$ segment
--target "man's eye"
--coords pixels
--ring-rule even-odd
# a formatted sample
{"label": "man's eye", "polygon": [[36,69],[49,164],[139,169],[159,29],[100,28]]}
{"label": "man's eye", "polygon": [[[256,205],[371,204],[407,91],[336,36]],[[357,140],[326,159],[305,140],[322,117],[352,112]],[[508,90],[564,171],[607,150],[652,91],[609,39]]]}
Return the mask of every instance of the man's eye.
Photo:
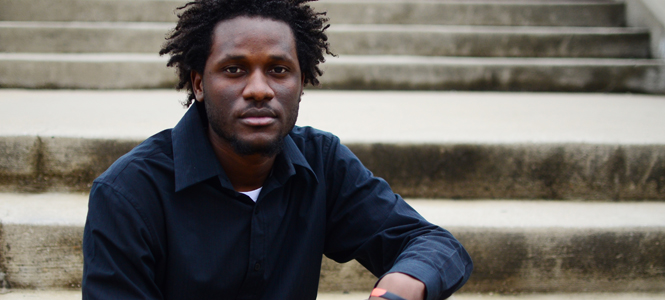
{"label": "man's eye", "polygon": [[241,69],[238,67],[229,67],[224,70],[227,72],[233,74],[237,74],[241,72]]}
{"label": "man's eye", "polygon": [[273,72],[279,74],[288,72],[287,71],[287,69],[283,67],[275,67],[274,69],[273,67]]}

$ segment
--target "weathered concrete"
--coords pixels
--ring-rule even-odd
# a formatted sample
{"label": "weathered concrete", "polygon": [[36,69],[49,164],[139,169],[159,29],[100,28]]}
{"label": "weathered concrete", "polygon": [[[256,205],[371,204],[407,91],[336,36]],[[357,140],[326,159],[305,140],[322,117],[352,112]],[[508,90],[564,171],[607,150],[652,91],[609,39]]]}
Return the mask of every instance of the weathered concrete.
{"label": "weathered concrete", "polygon": [[[650,200],[665,200],[665,145],[602,145],[578,144],[474,145],[470,144],[436,145],[349,144],[350,148],[374,174],[387,180],[396,192],[408,197],[439,197],[464,199],[485,198],[623,200],[639,199]],[[17,160],[7,160],[0,167],[0,190],[28,192],[61,191],[85,191],[89,189],[90,183],[119,157],[139,143],[134,140],[99,139],[2,137],[0,144],[10,145],[3,152]],[[33,139],[33,144],[29,150],[20,146],[27,144],[27,139]],[[14,148],[21,151],[10,153]]]}
{"label": "weathered concrete", "polygon": [[[413,197],[486,198],[606,199],[624,200],[637,199],[665,199],[665,135],[656,128],[665,128],[665,102],[662,97],[638,95],[457,93],[361,92],[317,91],[307,91],[302,101],[299,125],[309,125],[336,133],[376,175],[384,177],[403,195]],[[118,157],[128,151],[140,141],[163,129],[173,127],[184,112],[178,101],[185,98],[185,94],[165,91],[29,91],[5,90],[0,93],[1,119],[12,126],[0,126],[0,189],[7,191],[86,191],[91,181]],[[19,113],[26,105],[32,108],[25,114]]]}
{"label": "weathered concrete", "polygon": [[470,26],[433,26],[411,25],[341,25],[333,24],[328,32],[333,51],[338,54],[369,55],[406,55],[496,57],[594,57],[617,58],[649,58],[649,33],[644,29],[634,28],[536,27],[492,27]]}
{"label": "weathered concrete", "polygon": [[[665,295],[661,294],[647,293],[616,293],[612,294],[608,293],[565,294],[540,294],[518,295],[482,294],[457,293],[448,299],[453,300],[552,300],[651,300],[661,300],[665,299]],[[12,290],[8,293],[1,296],[3,300],[17,300],[22,299],[45,300],[80,300],[82,296],[80,291],[58,290],[37,291],[31,290]],[[358,300],[367,298],[369,292],[358,292],[350,293],[338,292],[336,293],[321,293],[317,296],[317,300]]]}
{"label": "weathered concrete", "polygon": [[[321,67],[326,74],[321,80],[323,88],[334,89],[440,90],[548,91],[665,93],[665,63],[659,60],[540,58],[474,58],[395,56],[342,56],[338,58],[331,58]],[[165,67],[167,58],[146,54],[30,54],[0,53],[0,88],[60,88],[115,89],[168,88],[175,86],[176,78],[174,69]]]}
{"label": "weathered concrete", "polygon": [[16,54],[0,53],[0,87],[43,88],[110,89],[173,88],[177,80],[174,69],[166,67],[167,58],[155,55],[137,54]]}
{"label": "weathered concrete", "polygon": [[556,58],[464,58],[442,57],[379,56],[342,56],[330,60],[321,67],[327,75],[321,80],[323,88],[339,89],[400,90],[479,90],[512,91],[604,92],[622,92],[665,93],[665,64],[658,60],[583,59]]}
{"label": "weathered concrete", "polygon": [[504,2],[492,1],[356,1],[343,1],[322,1],[311,5],[317,8],[328,12],[328,16],[336,23],[373,24],[433,24],[448,25],[452,24],[506,26],[590,26],[609,27],[625,25],[624,7],[621,3],[584,1],[508,1]]}
{"label": "weathered concrete", "polygon": [[[632,28],[510,27],[449,26],[400,25],[351,25],[335,24],[327,31],[334,53],[360,55],[416,55],[439,56],[514,57],[597,57],[620,58],[649,58],[649,33],[646,29]],[[157,53],[164,40],[165,35],[175,24],[169,23],[53,22],[0,22],[0,42],[0,52],[24,52],[47,53],[54,52]]]}
{"label": "weathered concrete", "polygon": [[[625,10],[621,3],[590,1],[551,1],[543,3],[515,2],[470,2],[457,1],[453,2],[437,1],[322,1],[311,5],[322,11],[328,11],[328,15],[334,23],[443,24],[487,25],[506,26],[549,26],[553,25],[574,26],[590,26],[609,27],[625,25]],[[176,20],[174,9],[187,1],[136,1],[42,0],[0,0],[0,20],[15,21],[99,21],[122,22],[171,22]]]}
{"label": "weathered concrete", "polygon": [[165,40],[166,34],[174,27],[176,23],[157,23],[137,22],[131,23],[85,22],[0,22],[0,41],[4,41],[0,47],[0,52],[60,53],[64,52],[75,53],[97,52],[110,53],[158,53]]}
{"label": "weathered concrete", "polygon": [[[549,201],[476,201],[408,200],[411,205],[429,220],[448,229],[460,239],[472,256],[476,266],[474,274],[463,291],[469,292],[664,292],[665,268],[665,254],[662,250],[665,234],[665,203],[601,203]],[[80,283],[81,261],[80,241],[86,210],[86,194],[51,194],[0,194],[0,220],[3,224],[2,246],[8,282],[14,287],[35,288],[52,288],[75,287]],[[376,278],[355,262],[340,265],[324,259],[320,291],[355,291],[370,290]]]}
{"label": "weathered concrete", "polygon": [[80,286],[83,264],[83,258],[81,250],[82,227],[25,225],[3,225],[4,242],[3,249],[6,263],[7,279],[12,288],[75,288]]}
{"label": "weathered concrete", "polygon": [[373,173],[387,180],[397,192],[409,197],[437,197],[467,199],[480,198],[561,199],[597,199],[601,200],[656,199],[665,200],[665,146],[635,146],[559,144],[551,145],[397,145],[375,144],[371,145],[349,145],[351,149]]}
{"label": "weathered concrete", "polygon": [[15,21],[98,21],[121,22],[174,22],[178,19],[173,11],[177,8],[188,1],[132,1],[128,0],[120,1],[111,0],[103,1],[75,0],[60,0],[56,1],[48,0],[0,0],[0,7],[4,7],[0,12],[0,20]]}
{"label": "weathered concrete", "polygon": [[651,47],[651,52],[653,56],[661,59],[665,58],[665,2],[658,0],[626,0],[627,20],[629,26],[643,27],[649,29],[651,38],[650,41]]}

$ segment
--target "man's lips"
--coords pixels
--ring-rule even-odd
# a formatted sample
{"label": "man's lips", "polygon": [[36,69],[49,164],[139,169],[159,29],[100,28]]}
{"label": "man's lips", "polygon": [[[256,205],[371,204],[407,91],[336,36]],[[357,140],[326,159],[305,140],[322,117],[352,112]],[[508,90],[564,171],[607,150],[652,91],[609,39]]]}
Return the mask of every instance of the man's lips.
{"label": "man's lips", "polygon": [[242,113],[240,116],[241,123],[250,126],[267,126],[272,124],[277,121],[277,116],[272,110],[263,108],[264,109],[250,109]]}
{"label": "man's lips", "polygon": [[270,117],[244,117],[246,118],[241,118],[241,122],[246,125],[253,126],[267,126],[273,124],[276,120],[276,118]]}

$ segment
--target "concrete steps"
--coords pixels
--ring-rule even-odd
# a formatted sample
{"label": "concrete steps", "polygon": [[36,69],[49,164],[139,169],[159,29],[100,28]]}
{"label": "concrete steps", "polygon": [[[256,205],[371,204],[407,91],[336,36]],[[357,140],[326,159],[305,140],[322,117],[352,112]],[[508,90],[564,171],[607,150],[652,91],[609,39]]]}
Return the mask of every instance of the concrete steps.
{"label": "concrete steps", "polygon": [[[331,45],[340,58],[331,58],[323,65],[326,75],[322,78],[323,88],[334,89],[546,91],[665,93],[665,63],[658,59],[651,59],[649,31],[643,28],[626,28],[626,9],[624,3],[612,1],[345,1],[329,0],[315,3],[316,7],[328,11],[333,24],[329,30]],[[1,0],[0,27],[0,87],[10,88],[120,89],[169,88],[176,84],[174,71],[165,67],[165,60],[156,56],[164,37],[175,21],[173,10],[183,2],[157,0],[121,1],[58,0],[57,4],[42,0],[27,0],[32,4],[28,9],[23,1]]]}
{"label": "concrete steps", "polygon": [[[329,38],[334,51],[346,55],[396,55],[451,56],[518,57],[580,57],[611,58],[649,58],[649,31],[641,28],[609,27],[513,27],[415,25],[335,24],[329,31]],[[27,53],[157,53],[164,40],[165,33],[172,29],[174,23],[138,22],[6,22],[0,22],[0,39],[14,42],[0,45],[0,52]]]}
{"label": "concrete steps", "polygon": [[[501,292],[505,293],[532,292],[663,292],[665,257],[662,246],[665,241],[665,202],[629,202],[619,203],[544,201],[476,200],[467,201],[407,199],[410,204],[430,221],[450,230],[466,247],[476,264],[474,275],[464,288],[464,292]],[[86,212],[87,196],[83,194],[6,194],[0,194],[0,219],[2,223],[4,256],[7,279],[12,287],[46,289],[80,286],[82,259],[80,244]],[[371,289],[376,278],[355,262],[339,265],[325,259],[319,289],[324,292],[339,291],[361,291]]]}
{"label": "concrete steps", "polygon": [[[318,10],[327,11],[332,23],[345,24],[416,24],[461,25],[524,26],[580,26],[613,27],[626,25],[625,11],[622,3],[608,0],[576,1],[481,1],[386,1],[370,0],[356,1],[334,0],[323,0],[311,5]],[[4,7],[0,14],[0,20],[11,21],[55,21],[112,22],[174,22],[178,20],[173,11],[187,1],[175,0],[144,0],[140,1],[120,0],[57,0],[0,0],[0,6]]]}
{"label": "concrete steps", "polygon": [[[476,263],[475,274],[462,291],[468,293],[549,293],[575,293],[598,292],[625,293],[646,292],[663,294],[665,259],[661,246],[665,243],[665,172],[665,135],[653,128],[664,128],[665,97],[661,96],[606,94],[318,91],[304,93],[298,125],[310,125],[337,133],[376,175],[385,177],[425,218],[452,231],[471,253]],[[172,91],[96,91],[0,90],[0,118],[12,126],[0,126],[0,183],[1,265],[12,291],[18,288],[41,289],[79,288],[82,258],[80,244],[90,181],[117,158],[147,136],[175,124],[185,111],[178,103],[186,95]],[[320,291],[368,291],[376,279],[354,262],[342,265],[324,260]]]}
{"label": "concrete steps", "polygon": [[[399,194],[409,197],[447,198],[577,199],[652,200],[665,198],[665,134],[654,128],[665,128],[665,100],[662,96],[585,94],[406,92],[316,91],[306,91],[301,104],[299,125],[309,125],[336,133],[374,173],[387,179]],[[163,129],[174,126],[184,111],[178,103],[186,95],[173,91],[47,91],[0,90],[1,119],[12,126],[0,126],[0,190],[30,192],[59,191],[87,191],[90,182],[116,159],[147,137]],[[28,115],[20,113],[26,106],[31,108]]]}
{"label": "concrete steps", "polygon": [[[456,90],[665,93],[665,66],[648,47],[653,30],[627,27],[627,5],[621,1],[512,0],[500,1],[331,0],[312,3],[333,19],[329,33],[333,49],[340,57],[327,59],[321,89],[306,90],[298,122],[336,133],[375,174],[384,178],[428,219],[452,231],[466,246],[477,264],[474,275],[456,299],[582,299],[665,299],[665,218],[665,133],[665,97],[653,95],[566,93],[429,92],[412,90]],[[90,182],[117,158],[150,135],[175,125],[185,111],[179,103],[186,95],[154,88],[171,88],[175,83],[174,71],[165,67],[166,59],[156,55],[164,36],[176,20],[173,10],[184,1],[154,0],[0,0],[0,88],[0,164],[0,273],[6,273],[4,284],[0,278],[0,299],[80,299],[81,254],[80,243]],[[341,294],[348,291],[368,291],[376,280],[356,263],[340,265],[324,260],[320,300],[364,299],[365,293]],[[19,90],[6,87],[76,89],[86,90]]]}
{"label": "concrete steps", "polygon": [[[628,299],[633,300],[660,300],[665,299],[665,295],[661,294],[647,293],[624,293],[620,294],[598,293],[576,294],[549,294],[523,295],[465,294],[464,293],[455,295],[448,299],[455,300],[624,300]],[[2,295],[3,300],[31,299],[36,300],[76,300],[81,299],[81,294],[79,291],[59,290],[39,291],[27,290],[13,290],[9,293]],[[351,293],[320,293],[316,300],[353,300],[366,299],[368,294],[359,292]]]}
{"label": "concrete steps", "polygon": [[[402,56],[351,56],[347,55],[329,59],[322,67],[326,74],[321,80],[323,89],[418,90],[484,90],[507,91],[620,92],[659,93],[665,90],[665,65],[659,60],[568,58],[481,58]],[[167,59],[153,54],[62,54],[0,53],[0,87],[7,88],[121,89],[170,88],[176,84],[175,70],[165,67]]]}

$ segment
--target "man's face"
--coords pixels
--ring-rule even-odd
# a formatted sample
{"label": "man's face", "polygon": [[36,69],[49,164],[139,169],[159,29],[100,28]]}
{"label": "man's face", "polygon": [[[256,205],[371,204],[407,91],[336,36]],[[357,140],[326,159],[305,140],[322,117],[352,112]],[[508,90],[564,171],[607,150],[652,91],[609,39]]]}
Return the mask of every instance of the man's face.
{"label": "man's face", "polygon": [[211,51],[205,65],[204,74],[192,71],[192,82],[197,102],[204,102],[209,120],[209,134],[213,143],[231,149],[240,155],[259,154],[271,156],[280,151],[282,138],[295,126],[304,83],[297,56],[295,41],[292,31],[286,23],[258,17],[237,17],[217,24],[214,30]]}

